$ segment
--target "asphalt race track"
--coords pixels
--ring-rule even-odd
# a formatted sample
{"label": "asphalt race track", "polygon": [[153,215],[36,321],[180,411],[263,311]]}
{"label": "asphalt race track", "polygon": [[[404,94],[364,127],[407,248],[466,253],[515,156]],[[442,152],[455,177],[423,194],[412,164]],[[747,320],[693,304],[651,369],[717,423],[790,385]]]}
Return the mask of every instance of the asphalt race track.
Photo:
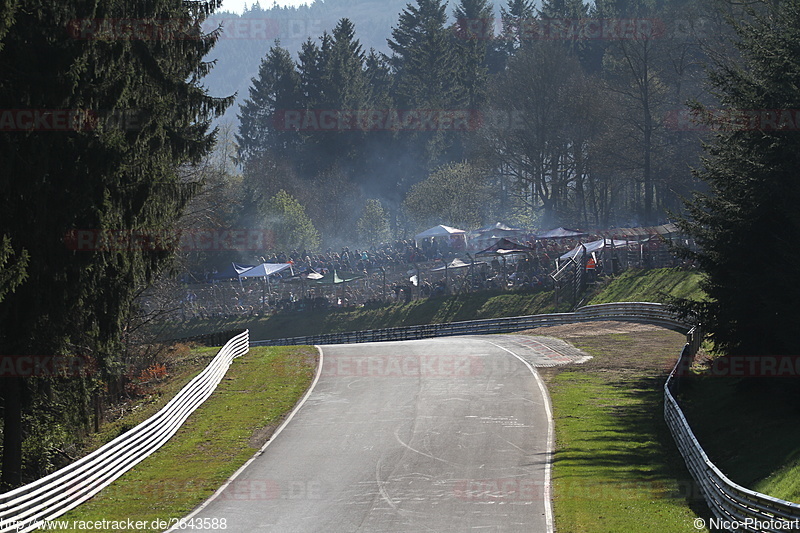
{"label": "asphalt race track", "polygon": [[552,431],[549,401],[533,366],[549,366],[580,360],[584,355],[560,340],[537,337],[489,336],[428,339],[416,341],[323,346],[320,376],[302,406],[253,461],[189,518],[194,524],[224,524],[229,532],[412,532],[517,531],[550,533],[553,529],[550,502],[550,458]]}

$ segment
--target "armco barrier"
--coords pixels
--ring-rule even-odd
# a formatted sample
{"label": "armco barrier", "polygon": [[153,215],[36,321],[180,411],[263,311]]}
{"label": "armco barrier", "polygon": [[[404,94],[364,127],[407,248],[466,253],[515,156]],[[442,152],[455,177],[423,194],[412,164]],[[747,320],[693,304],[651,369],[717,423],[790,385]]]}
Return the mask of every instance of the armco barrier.
{"label": "armco barrier", "polygon": [[702,340],[702,335],[698,327],[691,329],[687,336],[688,340],[664,387],[665,403],[665,419],[688,468],[704,497],[710,509],[719,521],[732,531],[760,532],[765,531],[795,531],[800,529],[800,504],[792,503],[749,490],[729,480],[709,459],[691,429],[674,396],[680,386],[681,376],[684,376],[698,350]]}
{"label": "armco barrier", "polygon": [[41,521],[52,520],[83,503],[158,449],[177,431],[190,414],[210,396],[224,376],[234,359],[247,353],[249,349],[249,332],[245,331],[228,341],[204,370],[187,384],[168,404],[152,417],[83,458],[37,481],[0,495],[0,532],[27,532],[37,529]]}
{"label": "armco barrier", "polygon": [[294,345],[337,344],[409,340],[447,336],[507,333],[538,327],[551,326],[593,320],[628,320],[652,323],[675,329],[688,330],[690,326],[680,321],[661,304],[634,302],[603,304],[583,307],[572,313],[538,315],[411,326],[343,333],[327,334],[269,340],[253,341],[250,346]]}
{"label": "armco barrier", "polygon": [[732,482],[710,461],[694,435],[673,394],[680,385],[680,376],[684,376],[702,342],[703,336],[699,329],[679,320],[661,304],[636,302],[605,304],[583,307],[572,313],[555,314],[404,327],[348,333],[332,334],[253,342],[252,345],[331,344],[418,339],[443,336],[506,333],[532,328],[595,320],[626,320],[651,323],[688,332],[686,344],[665,385],[665,420],[694,480],[700,488],[709,507],[718,520],[732,531],[746,531],[750,532],[800,530],[800,504],[795,504],[752,491]]}

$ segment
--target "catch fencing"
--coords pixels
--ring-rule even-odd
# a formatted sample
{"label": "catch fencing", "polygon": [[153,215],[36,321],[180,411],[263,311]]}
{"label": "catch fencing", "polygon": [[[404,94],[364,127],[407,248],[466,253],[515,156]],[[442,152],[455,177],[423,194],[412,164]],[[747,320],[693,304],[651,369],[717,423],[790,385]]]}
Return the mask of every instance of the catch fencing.
{"label": "catch fencing", "polygon": [[249,332],[245,331],[228,341],[204,370],[187,384],[169,403],[153,416],[85,457],[41,479],[0,495],[0,532],[26,532],[36,530],[43,522],[53,520],[88,500],[119,477],[157,450],[175,434],[187,418],[211,395],[226,373],[233,360],[249,352]]}

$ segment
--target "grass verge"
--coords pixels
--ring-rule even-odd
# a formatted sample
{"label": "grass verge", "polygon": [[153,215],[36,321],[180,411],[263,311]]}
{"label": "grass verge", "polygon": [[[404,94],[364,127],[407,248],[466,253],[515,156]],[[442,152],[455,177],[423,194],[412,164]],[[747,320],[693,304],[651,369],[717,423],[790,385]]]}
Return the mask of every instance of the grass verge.
{"label": "grass verge", "polygon": [[554,296],[551,291],[533,292],[486,292],[425,299],[378,308],[361,308],[350,310],[336,310],[299,313],[285,313],[264,317],[247,318],[191,320],[184,322],[167,324],[160,336],[161,339],[183,338],[231,329],[249,329],[251,338],[261,340],[299,336],[346,332],[424,324],[539,314],[553,312]]}
{"label": "grass verge", "polygon": [[695,434],[711,460],[733,481],[747,488],[789,501],[800,503],[800,402],[795,381],[770,378],[760,380],[698,375],[684,381],[679,401]]}
{"label": "grass verge", "polygon": [[[556,528],[559,532],[591,533],[626,532],[630,531],[659,533],[694,531],[693,520],[699,516],[707,518],[705,505],[696,496],[690,476],[663,420],[663,383],[684,342],[682,334],[650,326],[646,332],[584,335],[586,328],[565,338],[595,358],[580,367],[539,369],[548,384],[553,405],[556,437],[553,473],[554,508]],[[537,329],[536,334],[562,336]]]}
{"label": "grass verge", "polygon": [[[209,496],[263,445],[286,414],[304,394],[312,380],[316,365],[317,351],[310,347],[252,348],[247,355],[236,360],[215,392],[187,421],[167,444],[123,476],[90,501],[62,517],[66,521],[129,520],[151,522],[157,519],[167,520],[184,516]],[[140,531],[160,531],[164,529],[145,529]],[[79,528],[66,531],[83,531]]]}
{"label": "grass verge", "polygon": [[589,300],[589,305],[617,302],[644,301],[665,303],[668,298],[683,298],[697,300],[704,300],[705,294],[699,289],[699,283],[703,275],[696,271],[688,271],[671,268],[649,270],[629,270],[605,283],[597,294]]}

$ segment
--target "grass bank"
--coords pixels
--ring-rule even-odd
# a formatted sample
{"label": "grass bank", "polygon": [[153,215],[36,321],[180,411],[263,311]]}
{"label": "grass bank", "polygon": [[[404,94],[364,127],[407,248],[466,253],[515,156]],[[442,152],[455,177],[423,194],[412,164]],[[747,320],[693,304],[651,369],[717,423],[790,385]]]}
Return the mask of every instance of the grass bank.
{"label": "grass bank", "polygon": [[[528,292],[488,292],[432,298],[378,308],[365,308],[277,314],[270,317],[210,319],[196,319],[162,325],[161,339],[176,339],[235,329],[251,329],[251,338],[262,340],[288,337],[357,331],[414,325],[550,313],[554,312],[554,293],[550,291]],[[623,301],[642,301],[663,302],[668,297],[702,299],[703,295],[697,286],[701,276],[696,272],[673,269],[628,271],[617,277],[605,280],[597,289],[589,304]]]}
{"label": "grass bank", "polygon": [[536,329],[536,334],[549,334],[565,338],[594,357],[589,363],[571,368],[539,369],[548,384],[553,406],[556,438],[553,472],[554,513],[557,532],[600,533],[631,531],[660,533],[694,531],[693,520],[707,512],[703,503],[695,499],[690,476],[663,420],[663,383],[684,342],[683,334],[653,327],[634,333],[597,334],[595,325],[595,333],[590,335],[577,331],[568,336]]}
{"label": "grass bank", "polygon": [[[164,446],[91,500],[61,518],[66,521],[124,520],[147,521],[182,517],[208,497],[264,444],[274,430],[308,388],[314,375],[317,354],[315,349],[308,347],[280,347],[276,348],[254,348],[244,357],[236,359],[216,391],[185,423],[174,437]],[[142,409],[141,417],[149,416],[157,408],[157,403]],[[146,529],[141,531],[160,531],[164,529]],[[126,425],[134,420],[125,419]]]}
{"label": "grass bank", "polygon": [[640,301],[665,303],[669,298],[684,298],[696,300],[703,300],[705,296],[698,286],[702,276],[699,272],[670,268],[649,270],[629,270],[616,277],[607,279],[599,288],[597,293],[588,301],[590,305],[606,303]]}
{"label": "grass bank", "polygon": [[685,381],[679,401],[695,434],[711,460],[733,481],[747,488],[789,501],[800,503],[800,397],[796,383],[775,378],[760,380],[750,380],[698,375]]}
{"label": "grass bank", "polygon": [[423,324],[442,323],[477,319],[527,315],[553,312],[554,296],[551,291],[534,292],[486,292],[425,299],[378,308],[361,308],[350,310],[335,310],[298,313],[282,313],[267,317],[225,319],[191,320],[183,322],[167,324],[161,335],[162,338],[173,338],[188,337],[232,329],[250,329],[251,339],[263,340],[288,337],[357,331]]}

